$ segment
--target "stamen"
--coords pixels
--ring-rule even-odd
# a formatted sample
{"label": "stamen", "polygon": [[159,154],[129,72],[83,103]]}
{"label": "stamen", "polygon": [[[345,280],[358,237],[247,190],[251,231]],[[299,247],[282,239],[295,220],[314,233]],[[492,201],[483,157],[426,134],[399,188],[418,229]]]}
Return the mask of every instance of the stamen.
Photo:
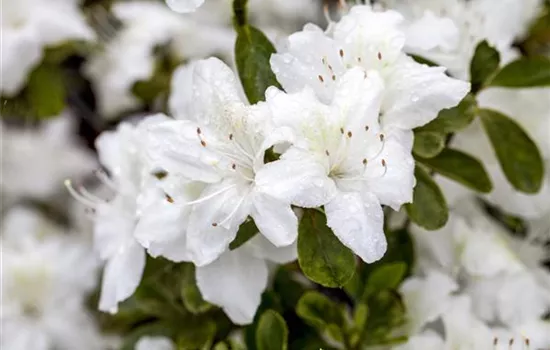
{"label": "stamen", "polygon": [[217,227],[219,225],[216,223],[212,223],[213,228],[214,227]]}
{"label": "stamen", "polygon": [[377,56],[378,58],[378,60],[382,60],[382,56],[381,52],[378,52]]}
{"label": "stamen", "polygon": [[324,79],[322,75],[319,75],[318,77],[319,81],[323,83],[324,81]]}
{"label": "stamen", "polygon": [[221,194],[237,186],[234,184],[227,187],[221,189],[213,193],[206,196],[193,201],[187,202],[183,205],[192,205],[201,203],[213,198],[220,194]]}
{"label": "stamen", "polygon": [[233,134],[231,134],[233,133],[229,134],[229,140],[233,140]]}
{"label": "stamen", "polygon": [[350,139],[351,138],[353,134],[351,133],[353,132],[349,131],[348,130],[347,135]]}
{"label": "stamen", "polygon": [[201,130],[200,127],[197,127],[197,131],[196,129],[197,133],[198,134],[200,135],[201,134]]}
{"label": "stamen", "polygon": [[165,197],[168,202],[172,204],[174,203],[174,199],[169,195],[166,193],[165,192]]}
{"label": "stamen", "polygon": [[328,150],[325,150],[325,154],[328,156],[330,156],[330,154]]}
{"label": "stamen", "polygon": [[363,62],[362,61],[362,58],[361,57],[357,57],[358,64],[359,63]]}
{"label": "stamen", "polygon": [[344,57],[344,53],[343,49],[340,49],[339,51],[340,57],[344,58],[342,57]]}
{"label": "stamen", "polygon": [[380,134],[379,137],[381,142],[384,142],[385,136],[384,134]]}
{"label": "stamen", "polygon": [[341,128],[340,129],[341,134],[344,134],[344,130],[345,129]]}
{"label": "stamen", "polygon": [[115,191],[118,191],[118,189],[116,185],[110,177],[102,170],[98,169],[99,170],[94,170],[94,174],[102,183],[110,188]]}
{"label": "stamen", "polygon": [[362,162],[365,167],[368,163],[368,161],[365,157]]}
{"label": "stamen", "polygon": [[369,131],[369,126],[365,126],[365,131]]}
{"label": "stamen", "polygon": [[336,79],[336,77],[333,73],[332,78],[332,80],[335,81]]}
{"label": "stamen", "polygon": [[83,204],[89,207],[94,208],[96,207],[97,203],[92,201],[75,190],[73,187],[70,179],[64,180],[64,184],[67,189],[72,196],[77,200]]}
{"label": "stamen", "polygon": [[78,190],[79,190],[82,195],[95,203],[102,202],[104,202],[104,200],[91,193],[83,186],[79,186]]}
{"label": "stamen", "polygon": [[200,140],[202,141],[200,142],[203,147],[206,147],[206,142],[204,140]]}
{"label": "stamen", "polygon": [[332,23],[333,22],[331,18],[330,17],[329,7],[328,4],[325,3],[323,7],[323,12],[324,16],[328,23]]}
{"label": "stamen", "polygon": [[331,65],[329,63],[328,67],[331,72],[333,71],[333,69]]}
{"label": "stamen", "polygon": [[236,169],[236,165],[234,162],[231,167],[232,167],[233,171],[234,170]]}
{"label": "stamen", "polygon": [[230,220],[236,213],[239,209],[243,202],[246,196],[241,196],[241,197],[238,203],[230,214],[219,223],[216,224],[218,225],[222,225],[222,226]]}

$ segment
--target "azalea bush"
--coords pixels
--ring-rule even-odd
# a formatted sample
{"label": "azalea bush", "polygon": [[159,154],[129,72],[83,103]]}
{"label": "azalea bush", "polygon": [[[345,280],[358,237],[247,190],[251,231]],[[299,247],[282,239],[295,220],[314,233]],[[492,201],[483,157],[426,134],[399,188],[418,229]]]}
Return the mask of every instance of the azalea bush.
{"label": "azalea bush", "polygon": [[5,0],[2,11],[2,236],[2,350],[96,349],[153,350],[214,349],[347,349],[443,350],[550,349],[550,119],[550,2],[535,0],[385,0],[361,2],[302,0],[31,1]]}

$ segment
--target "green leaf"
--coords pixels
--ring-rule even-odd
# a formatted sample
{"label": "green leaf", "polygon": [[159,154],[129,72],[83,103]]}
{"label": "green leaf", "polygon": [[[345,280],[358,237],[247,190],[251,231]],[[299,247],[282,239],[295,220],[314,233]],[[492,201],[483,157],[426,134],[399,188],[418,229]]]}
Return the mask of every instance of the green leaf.
{"label": "green leaf", "polygon": [[299,300],[304,292],[304,287],[298,282],[294,279],[291,272],[284,266],[280,266],[275,275],[273,283],[273,290],[279,295],[284,308],[294,310]]}
{"label": "green leaf", "polygon": [[439,187],[427,172],[418,166],[415,169],[416,185],[414,189],[413,199],[413,203],[406,204],[405,207],[410,219],[415,223],[424,228],[430,230],[435,230],[444,226],[448,219],[448,208],[444,197]]}
{"label": "green leaf", "polygon": [[274,46],[264,34],[259,30],[249,25],[246,25],[239,28],[238,35],[235,47],[235,53],[236,63],[240,79],[249,101],[252,104],[265,100],[265,92],[268,87],[273,86],[280,87],[275,76],[271,70],[269,61],[272,54],[276,52]]}
{"label": "green leaf", "polygon": [[45,118],[59,115],[65,107],[66,103],[66,88],[64,82],[62,69],[58,66],[44,63],[35,68],[30,74],[27,88],[27,99],[31,106],[35,115],[39,118]]}
{"label": "green leaf", "polygon": [[476,100],[474,96],[469,93],[458,105],[452,108],[440,111],[436,119],[418,129],[424,131],[433,131],[445,133],[451,133],[459,131],[468,126],[474,119],[476,115]]}
{"label": "green leaf", "polygon": [[315,291],[307,291],[300,299],[297,305],[296,312],[298,316],[299,316],[309,324],[321,331],[324,331],[326,327],[331,324],[334,324],[338,326],[344,326],[344,321],[343,308],[323,294]]}
{"label": "green leaf", "polygon": [[510,63],[501,69],[495,77],[489,82],[489,86],[517,88],[528,87],[543,87],[550,86],[550,59],[542,56],[537,56],[535,57],[524,57]]}
{"label": "green leaf", "polygon": [[252,218],[248,218],[239,228],[237,235],[233,241],[229,245],[230,250],[234,250],[238,248],[244,244],[249,240],[255,236],[259,231]]}
{"label": "green leaf", "polygon": [[267,310],[261,316],[256,332],[256,345],[259,350],[286,350],[288,346],[288,330],[285,321],[281,315],[275,311],[271,310]]}
{"label": "green leaf", "polygon": [[544,175],[544,168],[541,155],[536,145],[525,131],[513,120],[507,116],[496,111],[487,109],[481,109],[479,113],[483,126],[495,151],[502,169],[506,177],[513,187],[520,191],[527,193],[537,193],[541,187]]}
{"label": "green leaf", "polygon": [[442,151],[445,146],[446,135],[442,133],[433,131],[415,131],[414,136],[414,140],[413,151],[415,154],[424,158],[429,158],[434,157]]}
{"label": "green leaf", "polygon": [[190,322],[188,324],[183,324],[179,326],[179,331],[177,337],[177,346],[178,350],[197,350],[195,349],[207,350],[211,348],[216,332],[216,324],[210,320],[203,320]]}
{"label": "green leaf", "polygon": [[438,64],[426,58],[419,55],[417,55],[411,54],[410,56],[418,63],[427,65],[431,67],[435,67],[439,66]]}
{"label": "green leaf", "polygon": [[360,330],[364,329],[368,319],[369,310],[367,305],[364,303],[360,303],[356,305],[354,312],[353,318],[355,327]]}
{"label": "green leaf", "polygon": [[368,300],[368,316],[366,326],[363,331],[365,335],[364,344],[368,346],[392,344],[403,339],[395,336],[397,330],[405,324],[406,320],[406,311],[397,291],[384,290],[378,293],[371,295]]}
{"label": "green leaf", "polygon": [[203,299],[201,294],[197,286],[195,276],[195,270],[194,265],[190,264],[186,264],[183,268],[182,275],[181,292],[181,296],[184,304],[187,310],[194,314],[198,314],[203,313],[207,311],[212,308],[212,305],[207,302]]}
{"label": "green leaf", "polygon": [[489,45],[485,39],[477,45],[475,52],[470,65],[470,74],[473,92],[477,92],[495,73],[498,69],[500,62],[500,54],[496,49]]}
{"label": "green leaf", "polygon": [[479,192],[488,193],[492,190],[492,183],[482,163],[477,159],[467,154],[457,150],[446,148],[440,154],[433,158],[427,159],[417,159],[422,163],[426,165],[435,171],[472,189]]}
{"label": "green leaf", "polygon": [[405,276],[407,268],[406,264],[402,262],[396,262],[383,265],[378,268],[372,272],[369,276],[367,283],[367,287],[372,290],[376,291],[388,289],[396,289]]}
{"label": "green leaf", "polygon": [[312,209],[305,209],[302,219],[299,226],[298,247],[298,259],[300,267],[306,276],[313,281],[327,287],[341,287],[352,277],[355,271],[355,258],[352,252],[342,244],[327,225],[325,216],[322,212]]}

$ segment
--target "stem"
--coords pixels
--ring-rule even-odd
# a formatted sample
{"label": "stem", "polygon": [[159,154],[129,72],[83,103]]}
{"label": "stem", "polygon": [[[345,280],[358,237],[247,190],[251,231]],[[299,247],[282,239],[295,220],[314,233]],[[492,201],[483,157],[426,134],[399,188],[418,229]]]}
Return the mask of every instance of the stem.
{"label": "stem", "polygon": [[233,23],[236,30],[239,31],[240,28],[247,25],[247,6],[248,0],[234,0],[233,3],[233,12],[234,14]]}

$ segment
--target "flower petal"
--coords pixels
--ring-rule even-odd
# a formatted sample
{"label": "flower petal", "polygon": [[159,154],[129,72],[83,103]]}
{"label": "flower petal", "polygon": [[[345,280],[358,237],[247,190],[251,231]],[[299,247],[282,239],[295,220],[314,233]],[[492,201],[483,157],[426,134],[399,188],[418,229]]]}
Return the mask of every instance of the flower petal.
{"label": "flower petal", "polygon": [[208,198],[208,196],[214,196],[202,202],[193,205],[193,209],[190,217],[187,239],[187,243],[194,263],[199,266],[202,266],[210,263],[219,257],[227,248],[230,243],[235,237],[240,225],[249,216],[251,209],[251,204],[247,188],[242,188],[231,182],[222,182],[207,187],[201,194],[201,198]]}
{"label": "flower petal", "polygon": [[285,264],[293,261],[297,259],[297,241],[295,241],[290,245],[283,247],[277,247],[274,245],[262,235],[256,235],[243,245],[243,249],[247,250],[251,254],[257,258],[264,259],[280,264]]}
{"label": "flower petal", "polygon": [[349,248],[366,262],[371,263],[380,259],[386,251],[387,245],[386,239],[383,230],[383,214],[381,206],[377,198],[372,194],[364,194],[362,197],[359,193],[353,192],[341,192],[331,201],[325,205],[325,210],[327,218],[327,224],[343,244]]}
{"label": "flower petal", "polygon": [[440,110],[456,106],[470,90],[470,84],[466,82],[446,76],[444,67],[431,67],[417,63],[408,57],[402,57],[394,66],[386,78],[387,88],[382,108],[383,112],[381,122],[384,127],[395,127],[405,129],[412,129],[426,124],[437,117]]}
{"label": "flower petal", "polygon": [[118,303],[123,301],[132,295],[140,283],[145,265],[145,251],[136,241],[114,256],[107,262],[103,277],[99,307],[101,311],[116,313],[118,309]]}
{"label": "flower petal", "polygon": [[214,182],[219,181],[220,177],[215,166],[218,161],[218,156],[209,150],[208,143],[199,137],[196,125],[188,121],[169,121],[152,126],[148,128],[147,139],[147,155],[152,164],[168,171],[185,176],[189,179],[206,182]]}
{"label": "flower petal", "polygon": [[166,0],[167,5],[175,12],[184,13],[194,12],[198,8],[204,3],[204,0]]}
{"label": "flower petal", "polygon": [[291,244],[296,240],[298,233],[298,223],[297,218],[291,207],[289,202],[282,201],[264,193],[255,193],[253,201],[253,205],[251,215],[261,234],[263,235],[277,247],[287,246]]}
{"label": "flower petal", "polygon": [[258,191],[266,193],[272,196],[302,207],[317,207],[326,203],[332,199],[336,193],[336,187],[334,183],[327,175],[327,171],[309,152],[301,150],[292,146],[288,151],[281,156],[280,160],[266,164],[256,175],[256,184]]}
{"label": "flower petal", "polygon": [[267,286],[268,272],[267,266],[263,260],[254,257],[241,249],[227,252],[219,257],[219,259],[206,266],[196,268],[196,273],[197,285],[204,299],[209,302],[222,307],[225,312],[234,323],[242,325],[251,323],[261,300],[261,295]]}

